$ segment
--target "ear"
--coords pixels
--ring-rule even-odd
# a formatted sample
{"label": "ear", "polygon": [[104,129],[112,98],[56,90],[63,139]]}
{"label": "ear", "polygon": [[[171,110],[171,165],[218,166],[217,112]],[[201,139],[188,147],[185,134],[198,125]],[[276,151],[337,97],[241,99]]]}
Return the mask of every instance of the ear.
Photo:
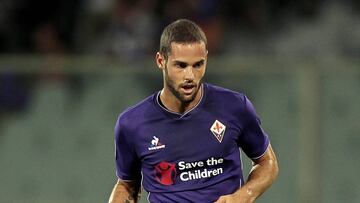
{"label": "ear", "polygon": [[164,69],[165,67],[165,65],[166,61],[164,57],[161,53],[157,52],[156,55],[156,62],[157,66],[161,69]]}

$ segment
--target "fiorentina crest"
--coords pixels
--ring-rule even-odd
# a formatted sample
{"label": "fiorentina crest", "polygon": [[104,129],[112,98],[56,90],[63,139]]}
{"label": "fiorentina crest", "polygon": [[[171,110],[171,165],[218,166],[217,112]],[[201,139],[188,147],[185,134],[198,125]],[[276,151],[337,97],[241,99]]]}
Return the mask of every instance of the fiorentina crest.
{"label": "fiorentina crest", "polygon": [[219,121],[217,120],[215,120],[215,121],[211,127],[210,130],[220,143],[221,143],[224,136],[225,130],[226,130],[226,126]]}

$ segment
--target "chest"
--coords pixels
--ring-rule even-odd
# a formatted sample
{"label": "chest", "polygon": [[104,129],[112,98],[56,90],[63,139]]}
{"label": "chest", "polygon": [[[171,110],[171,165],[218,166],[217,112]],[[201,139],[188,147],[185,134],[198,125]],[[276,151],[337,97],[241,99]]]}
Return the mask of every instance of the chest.
{"label": "chest", "polygon": [[140,138],[136,145],[137,152],[142,162],[146,166],[152,166],[162,161],[173,162],[182,162],[180,161],[192,162],[202,160],[206,160],[210,158],[223,157],[238,149],[237,139],[241,131],[234,123],[235,121],[220,115],[203,114],[195,117],[176,119],[165,119],[147,123],[140,127],[139,128],[134,136]]}

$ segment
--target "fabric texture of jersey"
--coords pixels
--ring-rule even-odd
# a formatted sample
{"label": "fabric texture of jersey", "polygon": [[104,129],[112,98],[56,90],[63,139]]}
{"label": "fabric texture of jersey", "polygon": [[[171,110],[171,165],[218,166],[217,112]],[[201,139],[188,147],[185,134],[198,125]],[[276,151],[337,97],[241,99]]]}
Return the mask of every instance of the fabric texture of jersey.
{"label": "fabric texture of jersey", "polygon": [[222,195],[230,194],[237,190],[244,182],[242,171],[241,154],[240,148],[250,159],[257,159],[263,155],[269,144],[269,138],[260,126],[260,121],[253,106],[244,94],[205,83],[202,85],[203,93],[200,101],[194,108],[182,114],[169,111],[160,104],[158,98],[160,92],[153,94],[135,106],[128,109],[119,116],[115,128],[115,149],[116,173],[119,179],[125,180],[141,180],[144,188],[149,194],[149,202],[214,202]]}

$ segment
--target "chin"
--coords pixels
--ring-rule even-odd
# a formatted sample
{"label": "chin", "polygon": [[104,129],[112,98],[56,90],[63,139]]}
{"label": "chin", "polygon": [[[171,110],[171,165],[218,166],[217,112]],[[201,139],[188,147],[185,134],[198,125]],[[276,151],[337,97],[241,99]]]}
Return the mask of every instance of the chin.
{"label": "chin", "polygon": [[196,96],[196,94],[192,94],[194,95],[186,96],[182,96],[181,99],[182,103],[191,103],[193,100],[194,102],[194,100]]}

